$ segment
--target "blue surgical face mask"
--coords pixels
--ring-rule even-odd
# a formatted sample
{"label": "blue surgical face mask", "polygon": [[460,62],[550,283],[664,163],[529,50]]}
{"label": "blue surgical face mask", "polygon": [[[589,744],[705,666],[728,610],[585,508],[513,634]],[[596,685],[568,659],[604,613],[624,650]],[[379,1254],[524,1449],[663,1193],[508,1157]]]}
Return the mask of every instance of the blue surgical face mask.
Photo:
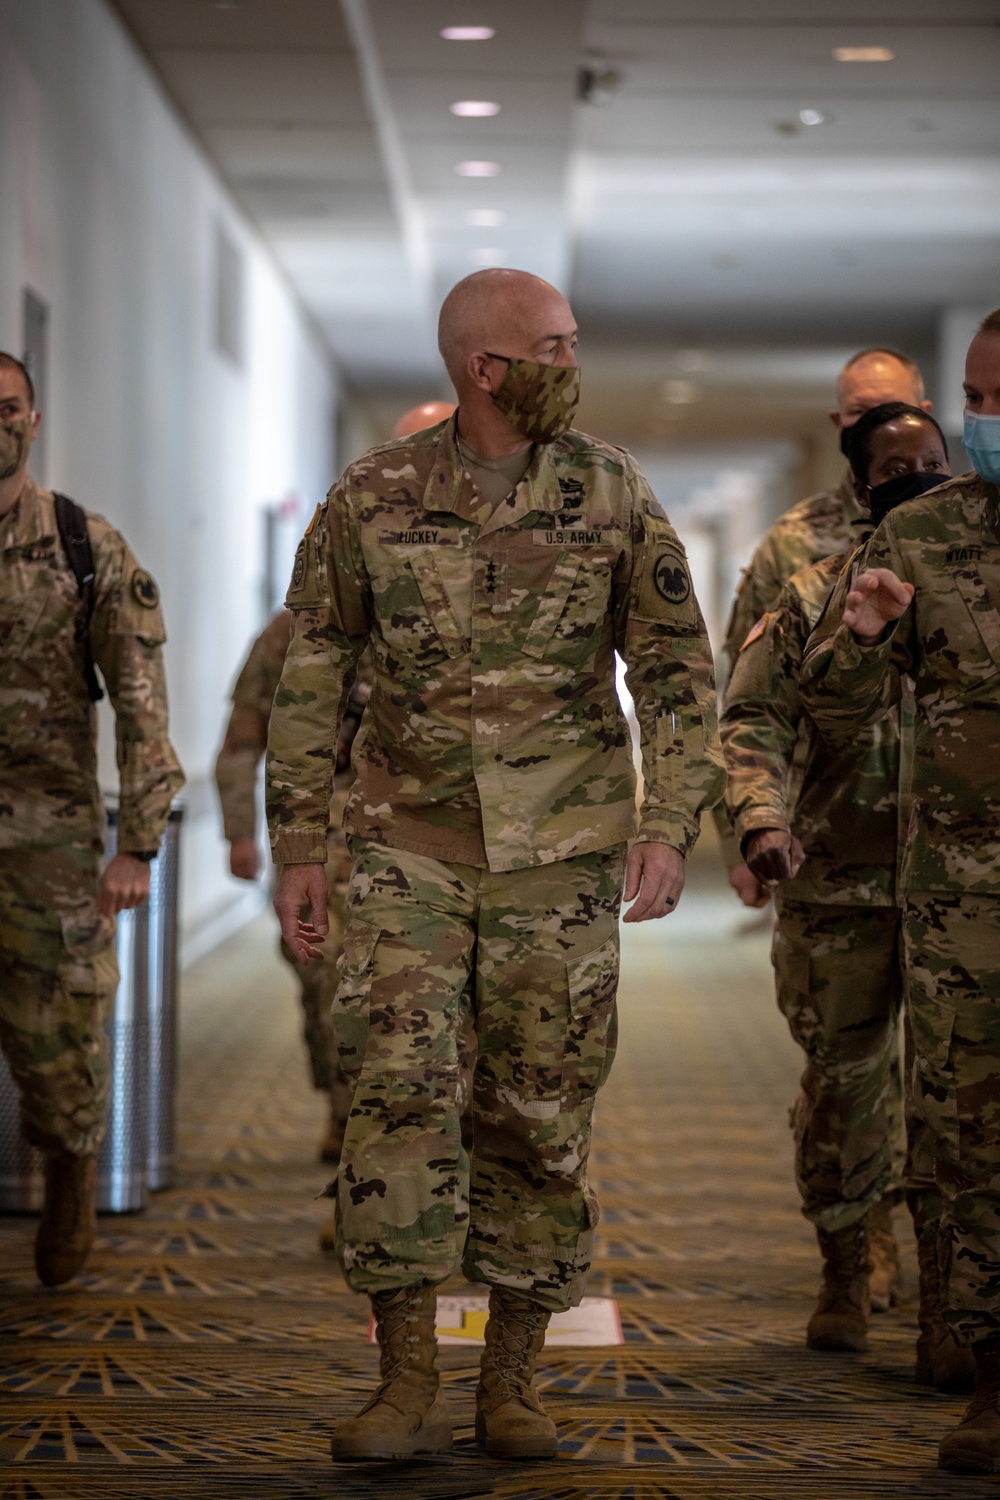
{"label": "blue surgical face mask", "polygon": [[963,442],[975,470],[982,478],[996,485],[1000,485],[1000,415],[983,415],[966,410],[964,414],[964,427]]}

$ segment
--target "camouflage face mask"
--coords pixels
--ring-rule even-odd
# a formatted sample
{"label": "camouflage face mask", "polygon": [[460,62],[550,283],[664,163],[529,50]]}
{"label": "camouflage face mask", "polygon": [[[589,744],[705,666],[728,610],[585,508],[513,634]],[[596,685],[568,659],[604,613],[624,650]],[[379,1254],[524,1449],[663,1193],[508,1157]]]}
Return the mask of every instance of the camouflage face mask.
{"label": "camouflage face mask", "polygon": [[32,421],[30,417],[13,419],[0,423],[0,480],[5,480],[15,474],[25,462],[33,442]]}
{"label": "camouflage face mask", "polygon": [[492,400],[520,434],[533,442],[545,444],[555,441],[570,428],[578,404],[580,391],[580,370],[578,366],[570,367],[544,365],[528,360],[490,354],[490,358],[502,360],[507,364],[506,376]]}

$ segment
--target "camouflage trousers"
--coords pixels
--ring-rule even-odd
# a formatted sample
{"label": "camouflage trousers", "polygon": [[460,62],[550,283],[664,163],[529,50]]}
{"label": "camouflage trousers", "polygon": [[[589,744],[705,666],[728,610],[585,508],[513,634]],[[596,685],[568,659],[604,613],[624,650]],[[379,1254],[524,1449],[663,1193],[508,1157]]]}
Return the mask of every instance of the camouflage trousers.
{"label": "camouflage trousers", "polygon": [[27,1140],[44,1151],[86,1155],[96,1153],[104,1134],[109,1085],[107,1024],[118,984],[114,921],[100,916],[95,908],[102,859],[92,849],[0,849],[0,1044],[20,1093],[22,1131]]}
{"label": "camouflage trousers", "polygon": [[[615,1048],[623,846],[535,868],[502,874],[351,840],[356,860],[349,893],[349,916],[334,1018],[342,1064],[356,1084],[335,1193],[339,1259],[350,1287],[368,1293],[404,1285],[440,1283],[460,1266],[470,1281],[514,1287],[554,1311],[580,1301],[598,1212],[586,1178],[594,1100],[610,1070]],[[471,1088],[471,1133],[460,1124]]]}
{"label": "camouflage trousers", "polygon": [[932,1135],[938,1187],[943,1200],[939,1246],[945,1316],[960,1339],[967,1343],[1000,1336],[1000,895],[948,891],[934,893],[908,892],[904,907],[904,943],[915,1058],[915,1107]]}
{"label": "camouflage trousers", "polygon": [[[808,1059],[791,1117],[795,1143],[795,1171],[805,1216],[819,1227],[832,1232],[856,1222],[884,1197],[900,1198],[903,1163],[904,1115],[901,1084],[899,1019],[903,993],[899,909],[891,907],[838,906],[779,898],[772,954],[779,1007]],[[919,1152],[919,1140],[911,1140],[911,1154]]]}

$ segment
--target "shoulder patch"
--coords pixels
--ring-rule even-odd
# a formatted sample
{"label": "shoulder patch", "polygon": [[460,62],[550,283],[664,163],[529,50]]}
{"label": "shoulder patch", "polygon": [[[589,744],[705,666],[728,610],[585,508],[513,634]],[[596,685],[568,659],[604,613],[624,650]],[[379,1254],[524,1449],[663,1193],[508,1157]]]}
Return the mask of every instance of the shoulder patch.
{"label": "shoulder patch", "polygon": [[689,567],[682,545],[668,522],[647,514],[642,518],[645,536],[637,557],[637,587],[634,610],[635,618],[663,624],[675,633],[690,634],[703,628],[693,589]]}
{"label": "shoulder patch", "polygon": [[769,614],[765,613],[751,628],[739,649],[740,653],[744,651],[764,634],[768,624]]}
{"label": "shoulder patch", "polygon": [[668,604],[676,606],[685,603],[691,595],[691,582],[685,562],[678,553],[671,551],[664,551],[659,554],[654,565],[653,577],[656,590]]}
{"label": "shoulder patch", "polygon": [[136,568],[132,574],[130,582],[130,591],[135,602],[145,609],[153,610],[158,607],[160,600],[158,588],[150,574],[141,568]]}

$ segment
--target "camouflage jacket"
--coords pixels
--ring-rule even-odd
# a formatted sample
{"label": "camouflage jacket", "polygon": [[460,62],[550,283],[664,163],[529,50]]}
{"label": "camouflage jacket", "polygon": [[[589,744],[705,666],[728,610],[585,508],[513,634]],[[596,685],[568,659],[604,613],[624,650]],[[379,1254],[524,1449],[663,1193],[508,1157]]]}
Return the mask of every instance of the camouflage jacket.
{"label": "camouflage jacket", "polygon": [[635,781],[629,733],[615,689],[614,652],[622,654],[642,736],[645,788],[638,837],[667,841],[686,853],[698,836],[700,811],[720,796],[723,776],[710,648],[682,547],[629,454],[576,432],[538,450],[509,501],[487,506],[461,465],[452,421],[373,450],[349,468],[321,507],[300,546],[288,599],[297,619],[272,717],[268,756],[268,805],[275,859],[280,863],[322,860],[335,733],[347,681],[366,642],[372,646],[375,685],[353,757],[358,778],[344,820],[348,832],[442,860],[508,870],[560,860],[625,841],[635,832]]}
{"label": "camouflage jacket", "polygon": [[[850,573],[841,578],[808,648],[802,670],[802,695],[807,708],[834,744],[855,737],[861,726],[879,723],[900,699],[904,673],[915,682],[915,715],[911,802],[900,874],[901,890],[957,890],[998,892],[1000,886],[1000,765],[997,754],[997,727],[1000,722],[1000,491],[970,472],[895,510],[880,525]],[[886,567],[916,588],[911,606],[883,640],[870,648],[860,646],[841,618],[852,578],[868,567]]]}
{"label": "camouflage jacket", "polygon": [[773,524],[757,547],[741,579],[728,622],[724,646],[730,671],[750,630],[766,611],[771,609],[784,585],[799,570],[834,554],[850,553],[858,543],[861,523],[865,518],[856,498],[848,471],[836,488],[818,493],[794,505]]}
{"label": "camouflage jacket", "polygon": [[[0,523],[0,847],[104,846],[105,816],[97,778],[97,714],[88,696],[77,626],[81,608],[78,586],[58,538],[53,495],[28,480],[15,508]],[[90,632],[92,651],[115,712],[120,792],[116,845],[121,852],[155,852],[175,793],[184,781],[167,733],[167,701],[161,649],[165,633],[156,584],[139,565],[120,534],[102,517],[86,513],[95,563],[94,606]]]}
{"label": "camouflage jacket", "polygon": [[797,876],[782,883],[781,893],[791,899],[850,905],[893,905],[896,898],[896,860],[898,840],[899,717],[896,713],[859,732],[838,749],[827,743],[803,710],[797,681],[808,638],[849,555],[838,553],[795,573],[743,644],[730,677],[721,727],[727,765],[727,807],[742,848],[752,831],[766,829],[790,830],[800,841],[807,856]]}
{"label": "camouflage jacket", "polygon": [[[257,772],[266,749],[269,719],[291,636],[293,617],[290,609],[280,610],[255,640],[237,678],[232,694],[233,708],[214,771],[223,815],[224,835],[228,842],[257,837]],[[340,732],[340,744],[348,749],[361,720],[370,690],[370,671],[362,658]],[[348,771],[340,771],[335,779],[335,792],[342,795],[353,779]],[[339,825],[346,799],[341,795],[330,812]]]}
{"label": "camouflage jacket", "polygon": [[[862,516],[848,470],[836,488],[818,493],[794,505],[770,527],[744,570],[734,600],[724,640],[725,665],[725,682],[751,629],[775,603],[783,587],[795,573],[831,555],[849,553],[857,543]],[[727,865],[737,864],[741,860],[725,805],[719,805],[714,814]],[[725,701],[725,686],[719,696]]]}

